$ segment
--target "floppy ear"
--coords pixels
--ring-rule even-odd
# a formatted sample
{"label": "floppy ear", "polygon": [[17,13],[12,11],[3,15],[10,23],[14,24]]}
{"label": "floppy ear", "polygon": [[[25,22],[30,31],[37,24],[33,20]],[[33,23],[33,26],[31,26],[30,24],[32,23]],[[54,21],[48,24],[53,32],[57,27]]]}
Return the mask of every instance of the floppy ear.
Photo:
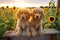
{"label": "floppy ear", "polygon": [[30,13],[28,9],[26,9],[27,17],[28,20],[30,17]]}
{"label": "floppy ear", "polygon": [[16,14],[17,14],[17,19],[21,18],[20,17],[20,10],[18,10]]}
{"label": "floppy ear", "polygon": [[34,13],[34,9],[32,9],[30,15],[31,16],[33,17],[34,15],[33,11]]}
{"label": "floppy ear", "polygon": [[28,11],[27,16],[28,21],[30,17],[30,13]]}
{"label": "floppy ear", "polygon": [[33,12],[32,14],[29,15],[33,18],[34,16]]}
{"label": "floppy ear", "polygon": [[45,19],[44,18],[44,13],[41,9],[41,20]]}

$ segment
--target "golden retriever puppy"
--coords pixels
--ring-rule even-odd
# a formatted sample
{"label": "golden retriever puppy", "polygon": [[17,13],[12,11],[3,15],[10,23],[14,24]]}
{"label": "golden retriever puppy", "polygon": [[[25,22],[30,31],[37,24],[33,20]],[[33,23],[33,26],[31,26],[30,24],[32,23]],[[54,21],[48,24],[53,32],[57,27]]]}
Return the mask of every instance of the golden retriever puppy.
{"label": "golden retriever puppy", "polygon": [[29,22],[30,14],[28,10],[26,9],[20,9],[17,13],[17,19],[18,17],[17,21],[17,25],[15,30],[17,35],[20,36],[22,33],[22,31],[25,31],[27,36],[30,36],[29,27]]}
{"label": "golden retriever puppy", "polygon": [[42,25],[43,21],[43,10],[39,8],[34,8],[32,13],[31,14],[32,20],[31,18],[30,27],[32,37],[35,37],[36,36],[35,32],[38,32],[39,35],[42,35],[42,31],[43,29]]}

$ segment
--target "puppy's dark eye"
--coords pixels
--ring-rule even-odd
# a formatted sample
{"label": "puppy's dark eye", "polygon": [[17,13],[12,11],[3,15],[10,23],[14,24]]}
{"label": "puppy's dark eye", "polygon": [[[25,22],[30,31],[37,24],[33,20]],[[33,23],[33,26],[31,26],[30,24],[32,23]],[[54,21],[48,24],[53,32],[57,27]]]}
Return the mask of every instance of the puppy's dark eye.
{"label": "puppy's dark eye", "polygon": [[39,14],[41,14],[40,12]]}
{"label": "puppy's dark eye", "polygon": [[33,12],[36,14],[38,12]]}
{"label": "puppy's dark eye", "polygon": [[26,14],[28,13],[23,13]]}
{"label": "puppy's dark eye", "polygon": [[26,17],[27,17],[27,16],[26,15]]}

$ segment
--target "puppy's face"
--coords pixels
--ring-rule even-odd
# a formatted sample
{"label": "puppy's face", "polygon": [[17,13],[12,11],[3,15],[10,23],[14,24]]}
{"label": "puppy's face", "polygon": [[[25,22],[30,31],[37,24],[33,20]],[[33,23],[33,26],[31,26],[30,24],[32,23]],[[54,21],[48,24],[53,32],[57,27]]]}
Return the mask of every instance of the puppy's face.
{"label": "puppy's face", "polygon": [[27,9],[20,9],[17,16],[20,20],[27,20],[29,18],[29,14],[30,14]]}
{"label": "puppy's face", "polygon": [[20,14],[20,19],[23,20],[27,19],[27,13],[24,13]]}
{"label": "puppy's face", "polygon": [[36,19],[40,19],[41,17],[41,13],[36,11],[34,11],[34,18]]}
{"label": "puppy's face", "polygon": [[35,8],[37,9],[34,9],[32,14],[33,14],[34,19],[38,19],[36,20],[41,19],[42,19],[43,15],[43,11],[39,8],[40,9]]}

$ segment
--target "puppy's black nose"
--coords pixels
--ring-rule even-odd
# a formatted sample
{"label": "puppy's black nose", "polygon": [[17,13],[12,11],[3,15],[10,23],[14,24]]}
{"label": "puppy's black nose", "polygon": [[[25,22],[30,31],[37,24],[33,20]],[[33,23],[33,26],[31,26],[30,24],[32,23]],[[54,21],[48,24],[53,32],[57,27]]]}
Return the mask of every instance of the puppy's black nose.
{"label": "puppy's black nose", "polygon": [[38,18],[38,16],[35,17]]}
{"label": "puppy's black nose", "polygon": [[24,19],[24,17],[21,18]]}

